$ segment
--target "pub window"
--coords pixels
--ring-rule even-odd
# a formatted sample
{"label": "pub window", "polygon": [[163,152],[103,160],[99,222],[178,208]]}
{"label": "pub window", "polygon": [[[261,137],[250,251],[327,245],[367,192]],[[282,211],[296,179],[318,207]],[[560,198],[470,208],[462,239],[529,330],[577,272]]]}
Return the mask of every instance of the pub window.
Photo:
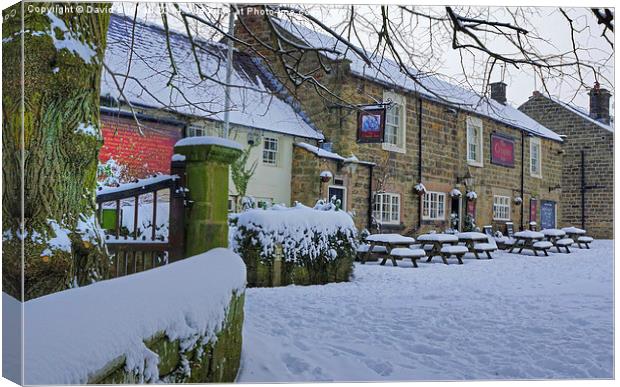
{"label": "pub window", "polygon": [[497,196],[497,195],[493,197],[493,220],[507,221],[511,220],[510,217],[511,213],[510,204],[511,198],[506,196]]}
{"label": "pub window", "polygon": [[269,165],[277,165],[278,140],[275,138],[265,137],[263,141],[263,163]]}
{"label": "pub window", "polygon": [[376,193],[374,197],[373,216],[376,220],[378,222],[382,224],[400,224],[400,195],[393,193]]}
{"label": "pub window", "polygon": [[406,129],[405,125],[406,119],[406,108],[404,96],[390,92],[384,92],[384,101],[391,101],[392,105],[386,112],[385,128],[383,149],[403,153],[405,152],[405,139]]}
{"label": "pub window", "polygon": [[423,212],[422,216],[424,220],[445,220],[445,202],[446,194],[439,192],[425,192],[423,200]]}
{"label": "pub window", "polygon": [[468,117],[467,120],[467,161],[470,165],[482,167],[483,165],[483,131],[482,122],[480,119],[473,117]]}
{"label": "pub window", "polygon": [[541,167],[541,143],[539,138],[532,137],[530,140],[530,173],[532,176],[542,178]]}

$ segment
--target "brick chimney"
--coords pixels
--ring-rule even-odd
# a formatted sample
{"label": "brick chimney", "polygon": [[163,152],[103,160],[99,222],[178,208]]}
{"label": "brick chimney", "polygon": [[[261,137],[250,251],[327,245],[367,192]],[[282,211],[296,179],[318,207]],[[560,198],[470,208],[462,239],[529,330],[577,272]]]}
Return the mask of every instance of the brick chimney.
{"label": "brick chimney", "polygon": [[505,105],[507,101],[506,94],[506,89],[507,85],[503,82],[499,81],[501,82],[490,83],[491,91],[491,98],[496,101],[504,105]]}
{"label": "brick chimney", "polygon": [[607,89],[601,89],[599,83],[595,81],[594,87],[590,90],[589,94],[590,98],[590,117],[603,123],[608,124],[610,123],[609,103],[611,95]]}

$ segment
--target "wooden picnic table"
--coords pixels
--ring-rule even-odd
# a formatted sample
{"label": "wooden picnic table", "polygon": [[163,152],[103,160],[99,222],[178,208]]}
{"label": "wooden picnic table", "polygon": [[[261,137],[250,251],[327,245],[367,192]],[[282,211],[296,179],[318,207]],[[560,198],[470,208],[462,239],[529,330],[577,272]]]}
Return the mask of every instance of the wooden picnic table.
{"label": "wooden picnic table", "polygon": [[515,241],[514,245],[510,248],[509,252],[512,253],[514,249],[520,248],[519,249],[518,253],[521,253],[525,249],[531,250],[538,256],[537,251],[534,247],[535,242],[543,240],[545,236],[543,233],[529,230],[514,233],[513,237]]}
{"label": "wooden picnic table", "polygon": [[403,236],[399,234],[392,233],[390,234],[374,234],[370,235],[365,239],[369,246],[368,250],[361,258],[361,263],[364,264],[370,258],[370,254],[372,254],[375,246],[382,246],[386,248],[386,254],[375,253],[383,258],[380,265],[384,265],[387,261],[388,258],[390,258],[394,266],[397,266],[396,257],[390,255],[391,249],[402,247],[408,247],[415,242],[415,238]]}
{"label": "wooden picnic table", "polygon": [[577,242],[579,237],[585,235],[586,231],[582,229],[574,227],[566,227],[561,229],[561,231],[564,231],[568,237],[572,239],[576,242]]}
{"label": "wooden picnic table", "polygon": [[566,236],[566,232],[562,230],[558,229],[545,229],[540,231],[548,241],[552,242],[555,246],[557,241],[564,238]]}
{"label": "wooden picnic table", "polygon": [[463,242],[468,249],[470,253],[471,251],[475,255],[476,259],[480,259],[477,251],[475,248],[475,244],[479,242],[486,243],[489,241],[488,235],[478,232],[462,232],[457,234],[459,242]]}
{"label": "wooden picnic table", "polygon": [[459,240],[458,236],[453,234],[432,233],[430,234],[424,234],[417,237],[417,240],[420,245],[420,248],[424,249],[424,246],[428,245],[432,245],[432,249],[426,252],[428,257],[426,262],[431,262],[434,256],[441,256],[445,263],[447,264],[447,262],[444,258],[441,253],[441,248],[445,245],[457,245]]}

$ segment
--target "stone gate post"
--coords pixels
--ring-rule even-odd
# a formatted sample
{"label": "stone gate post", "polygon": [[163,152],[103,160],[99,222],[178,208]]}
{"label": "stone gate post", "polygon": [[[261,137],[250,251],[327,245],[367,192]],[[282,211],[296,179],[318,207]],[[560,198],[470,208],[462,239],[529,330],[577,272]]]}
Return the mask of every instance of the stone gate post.
{"label": "stone gate post", "polygon": [[229,166],[243,153],[241,145],[231,140],[217,137],[201,136],[199,137],[189,137],[178,141],[174,148],[174,152],[185,156],[186,174],[186,185],[189,190],[189,196],[190,202],[186,212],[185,253],[186,257],[195,255],[217,247],[228,247],[228,221]]}

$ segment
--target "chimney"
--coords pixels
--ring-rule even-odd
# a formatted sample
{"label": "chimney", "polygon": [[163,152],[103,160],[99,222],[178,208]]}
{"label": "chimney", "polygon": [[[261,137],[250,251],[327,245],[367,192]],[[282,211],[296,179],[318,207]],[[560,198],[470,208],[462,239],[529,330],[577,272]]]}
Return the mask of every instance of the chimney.
{"label": "chimney", "polygon": [[496,82],[490,84],[491,90],[491,98],[496,101],[504,105],[505,105],[507,101],[506,96],[506,89],[507,85],[503,82]]}
{"label": "chimney", "polygon": [[590,90],[589,94],[590,98],[590,117],[596,120],[606,124],[610,124],[609,101],[611,96],[610,92],[606,89],[601,89],[599,83],[595,81],[594,87]]}

